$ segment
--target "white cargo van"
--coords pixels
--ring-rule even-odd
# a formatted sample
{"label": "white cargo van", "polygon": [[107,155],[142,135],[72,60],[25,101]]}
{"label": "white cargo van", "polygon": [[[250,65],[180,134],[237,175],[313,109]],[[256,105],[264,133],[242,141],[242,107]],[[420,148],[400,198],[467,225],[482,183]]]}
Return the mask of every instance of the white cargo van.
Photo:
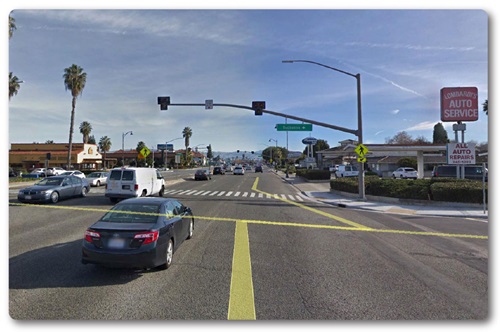
{"label": "white cargo van", "polygon": [[153,168],[137,168],[131,167],[127,168],[124,167],[112,169],[109,173],[105,191],[105,196],[110,198],[111,202],[115,202],[119,199],[144,196],[151,196],[156,195],[163,196],[164,194],[165,184],[164,179],[157,169]]}
{"label": "white cargo van", "polygon": [[339,165],[337,171],[335,172],[335,176],[338,177],[353,177],[358,176],[359,172],[356,166],[348,165]]}

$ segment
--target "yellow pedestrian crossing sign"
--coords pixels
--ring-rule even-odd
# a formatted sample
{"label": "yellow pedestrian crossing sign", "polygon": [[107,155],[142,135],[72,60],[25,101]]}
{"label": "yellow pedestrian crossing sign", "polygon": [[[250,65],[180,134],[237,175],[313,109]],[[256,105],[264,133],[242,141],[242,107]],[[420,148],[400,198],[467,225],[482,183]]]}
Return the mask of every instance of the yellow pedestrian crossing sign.
{"label": "yellow pedestrian crossing sign", "polygon": [[140,153],[144,158],[148,156],[151,152],[147,147],[143,147],[140,151]]}
{"label": "yellow pedestrian crossing sign", "polygon": [[369,151],[363,144],[359,144],[355,149],[354,151],[358,154],[359,157],[364,157]]}

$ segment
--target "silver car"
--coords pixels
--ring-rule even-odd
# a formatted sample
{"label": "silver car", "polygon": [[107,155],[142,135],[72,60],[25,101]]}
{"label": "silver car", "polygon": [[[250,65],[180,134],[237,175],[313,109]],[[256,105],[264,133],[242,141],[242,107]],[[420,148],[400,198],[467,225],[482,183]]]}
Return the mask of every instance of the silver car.
{"label": "silver car", "polygon": [[19,190],[18,195],[18,201],[25,203],[42,203],[46,202],[55,203],[62,199],[78,196],[85,197],[90,190],[90,186],[86,180],[75,176],[52,176],[44,179],[32,186]]}
{"label": "silver car", "polygon": [[108,172],[93,172],[89,174],[88,174],[86,178],[91,186],[100,187],[98,186],[105,185],[107,182],[107,178],[109,174]]}

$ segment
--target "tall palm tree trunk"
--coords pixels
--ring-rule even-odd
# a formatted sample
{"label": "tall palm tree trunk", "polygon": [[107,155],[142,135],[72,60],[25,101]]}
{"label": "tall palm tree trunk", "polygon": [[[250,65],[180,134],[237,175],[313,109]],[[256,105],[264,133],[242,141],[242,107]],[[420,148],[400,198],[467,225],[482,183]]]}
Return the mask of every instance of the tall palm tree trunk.
{"label": "tall palm tree trunk", "polygon": [[76,97],[73,97],[72,102],[72,107],[70,124],[69,139],[68,155],[67,160],[67,169],[69,170],[71,169],[71,165],[72,145],[72,141],[74,126],[74,121],[76,102]]}

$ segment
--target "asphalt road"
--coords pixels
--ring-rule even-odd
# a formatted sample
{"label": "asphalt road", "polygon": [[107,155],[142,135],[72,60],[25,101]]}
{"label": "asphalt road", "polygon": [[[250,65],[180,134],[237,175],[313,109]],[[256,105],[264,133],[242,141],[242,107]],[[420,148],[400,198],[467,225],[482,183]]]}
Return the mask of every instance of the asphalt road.
{"label": "asphalt road", "polygon": [[113,205],[104,196],[104,188],[93,188],[88,197],[71,199],[52,205],[20,205],[11,192],[9,212],[9,313],[13,319],[24,320],[99,320],[144,319],[167,320],[412,320],[479,320],[488,318],[488,223],[458,218],[428,218],[348,210],[312,201],[265,168],[264,174],[249,172],[242,176],[229,174],[213,176],[210,181],[194,181],[190,173],[184,173],[176,179],[174,173],[165,176],[171,181],[166,195],[178,199],[193,209],[196,219],[194,238],[184,242],[174,256],[173,265],[167,271],[113,269],[80,264],[81,240],[86,229]]}

